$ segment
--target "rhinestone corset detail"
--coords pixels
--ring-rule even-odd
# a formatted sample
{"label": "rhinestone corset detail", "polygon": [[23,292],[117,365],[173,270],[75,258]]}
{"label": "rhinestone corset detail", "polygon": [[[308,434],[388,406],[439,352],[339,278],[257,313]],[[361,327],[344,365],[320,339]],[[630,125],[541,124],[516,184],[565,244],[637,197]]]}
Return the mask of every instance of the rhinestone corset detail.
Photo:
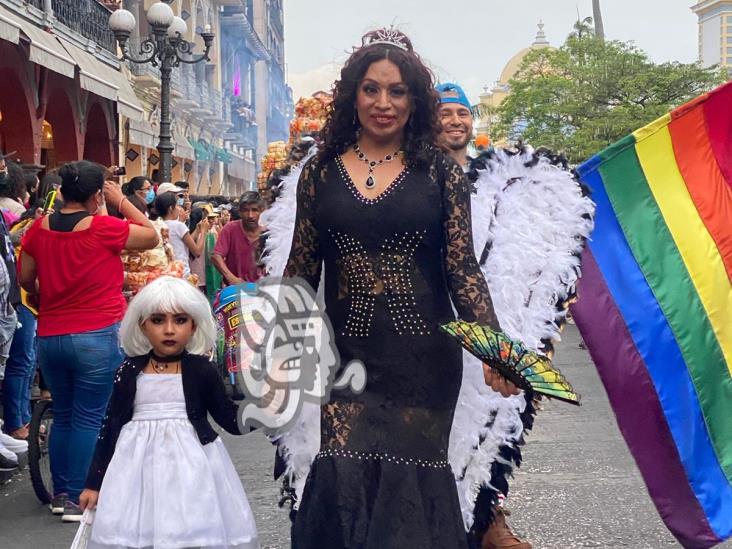
{"label": "rhinestone corset detail", "polygon": [[347,234],[330,230],[330,234],[336,244],[340,256],[338,264],[341,271],[340,284],[347,286],[340,289],[339,294],[346,294],[351,296],[350,308],[342,335],[360,337],[369,337],[377,296],[384,294],[395,332],[401,335],[427,335],[428,327],[418,311],[413,287],[412,278],[417,270],[415,259],[415,253],[426,234],[425,230],[397,234],[382,241],[378,255],[374,256],[368,253],[361,242]]}

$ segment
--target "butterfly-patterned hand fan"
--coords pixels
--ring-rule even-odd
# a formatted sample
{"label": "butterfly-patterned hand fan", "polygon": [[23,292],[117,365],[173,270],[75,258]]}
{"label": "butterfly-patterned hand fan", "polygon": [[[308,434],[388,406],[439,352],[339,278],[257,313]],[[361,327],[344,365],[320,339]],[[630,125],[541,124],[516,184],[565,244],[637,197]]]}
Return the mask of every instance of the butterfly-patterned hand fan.
{"label": "butterfly-patterned hand fan", "polygon": [[506,335],[479,324],[456,320],[441,326],[442,330],[457,339],[466,350],[491,367],[519,388],[537,393],[573,404],[579,405],[580,397],[561,373],[552,367],[551,361],[547,358],[527,349],[519,342],[509,339]]}

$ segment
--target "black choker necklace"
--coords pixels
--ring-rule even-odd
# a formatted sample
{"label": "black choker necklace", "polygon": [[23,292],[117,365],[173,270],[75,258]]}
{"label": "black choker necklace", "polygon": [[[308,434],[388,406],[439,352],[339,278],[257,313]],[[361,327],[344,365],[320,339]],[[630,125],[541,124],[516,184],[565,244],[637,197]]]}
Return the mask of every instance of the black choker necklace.
{"label": "black choker necklace", "polygon": [[185,351],[179,354],[175,355],[165,356],[166,357],[159,356],[152,351],[151,350],[150,357],[157,363],[166,364],[168,363],[179,362],[185,353]]}

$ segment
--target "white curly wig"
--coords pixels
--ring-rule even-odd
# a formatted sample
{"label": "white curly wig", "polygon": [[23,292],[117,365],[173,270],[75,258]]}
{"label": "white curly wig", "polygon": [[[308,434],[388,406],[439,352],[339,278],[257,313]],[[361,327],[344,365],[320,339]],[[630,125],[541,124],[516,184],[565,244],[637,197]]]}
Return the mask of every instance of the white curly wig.
{"label": "white curly wig", "polygon": [[191,354],[206,355],[214,348],[217,336],[215,323],[209,303],[205,295],[191,284],[181,279],[168,276],[161,276],[144,287],[131,301],[120,326],[120,343],[127,356],[137,356],[146,354],[152,349],[152,345],[141,329],[142,323],[155,313],[185,313],[191,316],[195,330],[185,349]]}

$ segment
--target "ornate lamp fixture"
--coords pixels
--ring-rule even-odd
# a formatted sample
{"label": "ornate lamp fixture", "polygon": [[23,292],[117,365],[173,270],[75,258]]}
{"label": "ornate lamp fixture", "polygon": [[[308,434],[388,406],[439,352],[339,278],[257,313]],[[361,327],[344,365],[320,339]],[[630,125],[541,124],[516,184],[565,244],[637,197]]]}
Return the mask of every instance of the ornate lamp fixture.
{"label": "ornate lamp fixture", "polygon": [[210,60],[208,56],[212,47],[214,38],[210,25],[207,25],[201,35],[206,50],[198,56],[193,56],[193,45],[183,38],[188,31],[187,22],[175,15],[169,4],[174,0],[164,0],[154,3],[147,11],[147,19],[152,29],[152,36],[143,39],[137,54],[130,53],[129,38],[137,25],[134,15],[129,11],[122,9],[117,10],[112,13],[109,20],[109,26],[118,42],[122,53],[122,60],[126,60],[139,64],[149,63],[160,68],[161,78],[160,131],[158,149],[160,156],[160,183],[172,181],[172,155],[174,148],[171,133],[170,100],[171,72],[174,67],[178,67],[181,63],[194,64]]}

